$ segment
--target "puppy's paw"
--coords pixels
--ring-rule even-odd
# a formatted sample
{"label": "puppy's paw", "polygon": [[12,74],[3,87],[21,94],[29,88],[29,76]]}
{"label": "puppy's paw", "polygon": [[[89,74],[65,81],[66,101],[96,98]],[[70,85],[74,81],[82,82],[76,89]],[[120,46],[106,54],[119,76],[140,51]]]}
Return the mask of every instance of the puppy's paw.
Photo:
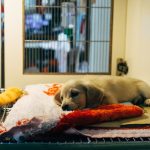
{"label": "puppy's paw", "polygon": [[144,102],[145,105],[150,106],[150,99],[146,99]]}

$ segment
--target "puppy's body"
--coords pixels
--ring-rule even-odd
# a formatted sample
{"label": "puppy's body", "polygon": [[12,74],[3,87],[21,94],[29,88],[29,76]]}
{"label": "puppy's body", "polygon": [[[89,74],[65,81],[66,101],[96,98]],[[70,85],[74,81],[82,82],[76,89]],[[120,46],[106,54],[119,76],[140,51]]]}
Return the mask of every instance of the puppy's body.
{"label": "puppy's body", "polygon": [[[99,105],[106,104],[111,104],[125,102],[129,101],[139,97],[142,98],[146,99],[145,103],[148,104],[150,103],[150,86],[148,85],[144,82],[140,80],[131,78],[124,77],[110,76],[102,76],[97,78],[93,77],[86,77],[82,79],[78,80],[71,80],[65,83],[61,90],[55,95],[55,99],[57,103],[57,104],[61,105],[62,109],[67,110],[71,110],[87,108],[96,107]],[[134,102],[138,104],[138,101]]]}

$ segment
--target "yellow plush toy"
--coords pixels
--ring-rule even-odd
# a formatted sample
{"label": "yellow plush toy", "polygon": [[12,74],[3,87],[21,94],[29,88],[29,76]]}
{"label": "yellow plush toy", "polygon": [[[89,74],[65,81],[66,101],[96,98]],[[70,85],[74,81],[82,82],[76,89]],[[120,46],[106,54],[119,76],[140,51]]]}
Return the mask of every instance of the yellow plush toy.
{"label": "yellow plush toy", "polygon": [[6,105],[14,102],[24,94],[26,93],[22,90],[22,89],[14,87],[6,89],[6,91],[4,91],[4,92],[0,94],[0,106]]}

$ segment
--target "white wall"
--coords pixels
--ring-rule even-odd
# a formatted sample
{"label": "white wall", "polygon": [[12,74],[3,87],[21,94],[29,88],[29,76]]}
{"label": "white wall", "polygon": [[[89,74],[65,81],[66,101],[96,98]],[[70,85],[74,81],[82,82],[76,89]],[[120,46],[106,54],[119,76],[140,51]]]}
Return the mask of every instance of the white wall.
{"label": "white wall", "polygon": [[[15,0],[15,2],[12,0],[6,0],[5,3],[5,80],[5,85],[6,87],[13,86],[23,87],[28,84],[40,83],[59,82],[65,82],[67,79],[72,78],[80,78],[83,76],[79,75],[75,76],[69,75],[43,75],[45,76],[39,75],[23,75],[23,8],[23,0]],[[125,41],[125,28],[126,6],[126,0],[114,0],[114,18],[113,31],[113,35],[112,66],[112,74],[116,73],[115,69],[116,67],[116,58],[119,57],[124,57]]]}
{"label": "white wall", "polygon": [[127,6],[127,0],[114,0],[114,10],[113,27],[113,34],[112,51],[112,74],[115,75],[116,75],[117,58],[124,58],[125,56],[125,47],[126,31],[126,22]]}
{"label": "white wall", "polygon": [[144,80],[150,83],[150,0],[128,0],[127,26],[126,43],[126,52],[125,56],[129,66],[129,76],[136,77]]}

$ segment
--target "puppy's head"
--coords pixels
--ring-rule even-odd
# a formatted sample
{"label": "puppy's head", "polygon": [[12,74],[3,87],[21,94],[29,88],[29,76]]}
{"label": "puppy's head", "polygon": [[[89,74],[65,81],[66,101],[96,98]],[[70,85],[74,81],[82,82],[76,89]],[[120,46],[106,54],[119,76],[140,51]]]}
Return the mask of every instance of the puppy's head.
{"label": "puppy's head", "polygon": [[64,84],[59,92],[57,92],[54,98],[56,103],[61,106],[63,110],[72,110],[88,108],[96,107],[96,106],[100,105],[103,95],[103,91],[95,86],[89,82],[87,82],[79,80],[70,80]]}

